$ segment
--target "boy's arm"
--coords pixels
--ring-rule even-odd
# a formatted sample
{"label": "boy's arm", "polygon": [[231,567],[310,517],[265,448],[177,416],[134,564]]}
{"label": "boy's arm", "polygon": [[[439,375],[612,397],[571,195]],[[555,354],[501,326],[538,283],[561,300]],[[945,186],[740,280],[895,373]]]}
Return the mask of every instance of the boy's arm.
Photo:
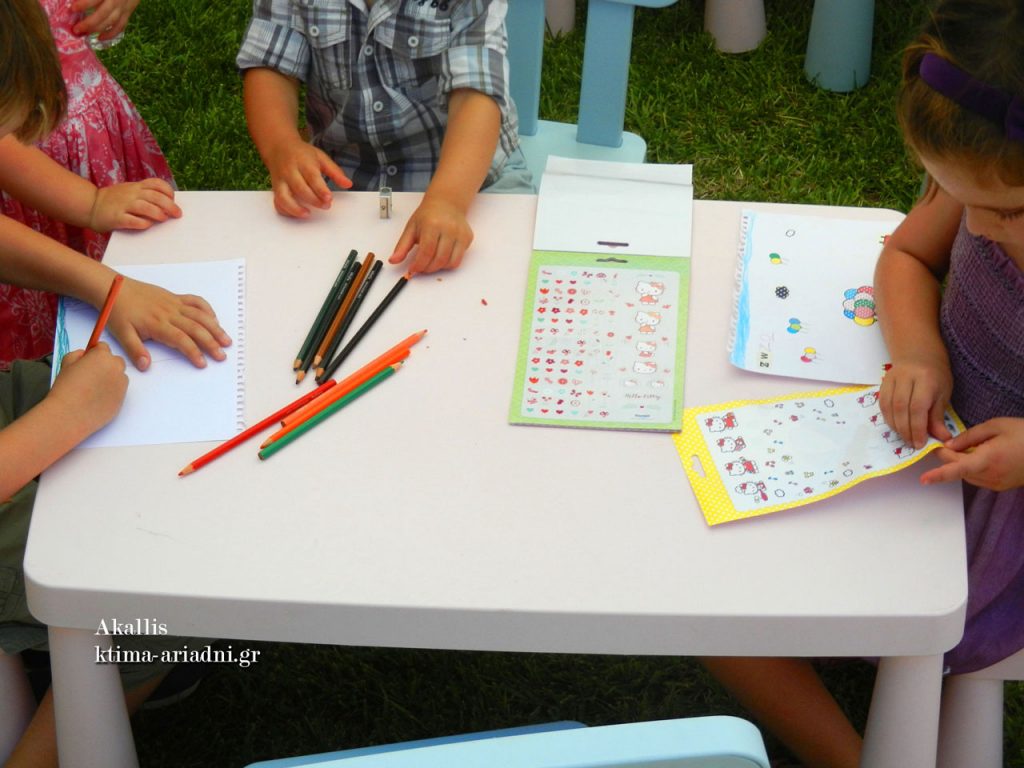
{"label": "boy's arm", "polygon": [[138,182],[116,184],[100,190],[89,181],[63,167],[36,147],[23,145],[12,134],[0,139],[0,187],[13,197],[52,218],[72,225],[104,232],[117,228],[128,229],[144,229],[153,222],[179,217],[182,210],[174,203],[174,190],[163,180],[154,178]]}
{"label": "boy's arm", "polygon": [[325,174],[342,188],[351,187],[351,182],[337,164],[325,153],[304,140],[299,131],[299,81],[268,68],[246,69],[243,83],[243,101],[249,133],[271,177],[276,210],[283,215],[301,218],[309,217],[308,206],[325,209],[331,206],[332,194],[324,180]]}
{"label": "boy's arm", "polygon": [[941,439],[949,437],[942,418],[952,390],[952,380],[947,352],[940,333],[938,320],[942,281],[948,269],[950,250],[960,224],[962,206],[937,187],[934,193],[916,205],[886,243],[876,267],[874,282],[879,322],[893,366],[884,379],[879,403],[887,422],[906,440],[916,447],[922,447],[930,432]]}
{"label": "boy's arm", "polygon": [[115,416],[123,401],[128,384],[123,359],[112,354],[106,344],[101,343],[87,353],[77,351],[65,356],[61,370],[50,393],[38,404],[0,432],[0,464],[4,469],[0,476],[0,501],[8,499],[22,487]]}
{"label": "boy's arm", "polygon": [[487,176],[497,145],[501,123],[501,110],[492,97],[473,89],[459,89],[452,92],[449,101],[449,119],[442,145],[438,166],[420,205],[408,222],[389,260],[393,264],[402,262],[417,245],[416,255],[409,268],[411,272],[428,272],[458,267],[474,236],[466,220],[469,207]]}

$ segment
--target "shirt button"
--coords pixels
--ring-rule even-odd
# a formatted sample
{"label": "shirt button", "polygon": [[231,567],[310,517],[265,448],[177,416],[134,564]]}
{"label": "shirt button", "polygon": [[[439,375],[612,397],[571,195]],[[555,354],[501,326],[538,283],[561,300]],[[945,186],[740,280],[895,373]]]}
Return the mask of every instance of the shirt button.
{"label": "shirt button", "polygon": [[389,176],[393,176],[397,174],[397,170],[396,166],[392,165],[391,165],[387,167],[386,171]]}
{"label": "shirt button", "polygon": [[319,28],[315,25],[311,25],[308,29],[309,35],[316,38],[319,34]]}
{"label": "shirt button", "polygon": [[417,47],[419,44],[419,38],[414,35],[409,37],[407,41],[409,46],[413,48]]}
{"label": "shirt button", "polygon": [[366,56],[370,56],[373,54],[374,50],[372,45],[366,45],[363,50],[363,54]]}
{"label": "shirt button", "polygon": [[383,101],[375,101],[372,106],[374,112],[378,112],[378,113],[382,111],[384,107]]}

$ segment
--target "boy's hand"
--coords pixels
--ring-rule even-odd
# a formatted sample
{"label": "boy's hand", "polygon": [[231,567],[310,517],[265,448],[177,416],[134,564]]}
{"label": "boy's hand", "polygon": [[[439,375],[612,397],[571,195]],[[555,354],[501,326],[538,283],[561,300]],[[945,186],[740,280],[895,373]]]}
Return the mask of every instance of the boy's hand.
{"label": "boy's hand", "polygon": [[101,342],[87,352],[80,350],[71,352],[64,356],[60,371],[46,400],[58,405],[70,421],[65,423],[80,434],[81,440],[101,428],[114,418],[122,405],[128,386],[124,359],[112,354],[108,345]]}
{"label": "boy's hand", "polygon": [[459,266],[474,236],[463,210],[459,207],[441,198],[427,194],[409,220],[388,262],[392,264],[398,264],[405,260],[415,246],[415,253],[408,270],[412,273],[424,272],[429,273],[444,269],[453,269]]}
{"label": "boy's hand", "polygon": [[996,418],[970,428],[945,443],[945,447],[935,452],[943,462],[942,466],[924,473],[920,479],[923,484],[930,484],[960,480],[995,491],[1001,491],[1024,486],[1024,462],[1020,461],[1024,453],[1024,418]]}
{"label": "boy's hand", "polygon": [[926,357],[895,362],[882,380],[879,396],[879,406],[888,425],[896,430],[904,441],[916,448],[923,447],[930,434],[941,440],[948,440],[951,436],[943,421],[944,412],[952,392],[952,377],[947,358],[930,359]]}
{"label": "boy's hand", "polygon": [[349,189],[353,184],[341,168],[323,151],[300,139],[294,139],[281,144],[268,153],[266,160],[273,188],[275,209],[282,215],[298,218],[307,218],[310,214],[308,206],[326,210],[330,208],[333,198],[331,191],[324,179],[325,175],[343,189]]}
{"label": "boy's hand", "polygon": [[99,232],[108,232],[114,229],[141,230],[147,229],[155,222],[161,222],[182,216],[181,208],[174,202],[174,192],[171,186],[162,179],[152,178],[137,182],[127,182],[97,189],[89,220],[89,228]]}
{"label": "boy's hand", "polygon": [[198,368],[206,367],[205,354],[219,361],[227,358],[222,348],[231,345],[231,339],[220,326],[213,310],[207,302],[199,296],[174,294],[158,286],[126,278],[110,316],[108,326],[138,370],[146,370],[151,361],[143,341],[154,340],[181,352]]}

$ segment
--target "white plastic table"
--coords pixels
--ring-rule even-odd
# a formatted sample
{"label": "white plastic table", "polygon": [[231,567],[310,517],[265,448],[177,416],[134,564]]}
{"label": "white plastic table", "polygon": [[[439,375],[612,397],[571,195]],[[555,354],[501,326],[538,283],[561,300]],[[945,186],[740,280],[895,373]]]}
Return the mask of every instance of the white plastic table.
{"label": "white plastic table", "polygon": [[[942,652],[956,644],[962,632],[966,590],[964,539],[959,487],[918,485],[921,466],[866,483],[823,503],[711,529],[705,525],[669,435],[507,425],[536,197],[482,195],[471,210],[477,240],[460,270],[415,278],[361,344],[343,374],[420,328],[430,329],[397,376],[269,460],[259,462],[254,441],[183,479],[176,472],[212,444],[77,449],[46,472],[38,495],[25,564],[31,610],[49,625],[62,766],[136,766],[137,760],[114,666],[94,664],[100,619],[164,623],[170,634],[272,641],[527,652],[836,656],[883,657],[868,725],[865,764],[876,768],[934,766]],[[290,363],[344,255],[352,248],[386,257],[419,196],[396,193],[394,219],[380,221],[374,193],[338,193],[333,209],[302,223],[275,215],[268,192],[182,192],[183,218],[143,233],[115,234],[106,257],[110,264],[244,257],[247,261],[246,412],[251,424],[307,389],[295,385]],[[732,368],[725,355],[741,203],[696,202],[685,400],[693,405],[814,388],[818,384],[759,375]],[[367,303],[371,306],[401,273],[389,267]]]}

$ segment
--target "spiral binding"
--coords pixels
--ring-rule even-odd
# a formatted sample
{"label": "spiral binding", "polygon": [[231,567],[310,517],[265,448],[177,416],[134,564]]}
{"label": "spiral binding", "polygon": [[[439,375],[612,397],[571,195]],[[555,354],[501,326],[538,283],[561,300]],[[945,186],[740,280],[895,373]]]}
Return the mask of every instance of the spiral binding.
{"label": "spiral binding", "polygon": [[729,337],[727,349],[731,356],[734,351],[738,333],[744,273],[746,268],[745,254],[750,224],[753,216],[753,212],[744,210],[741,216],[741,220],[734,288],[732,300],[732,310],[730,320]]}
{"label": "spiral binding", "polygon": [[236,281],[238,317],[236,338],[232,341],[235,347],[236,362],[236,427],[240,431],[246,427],[245,412],[245,405],[246,331],[245,313],[246,279],[246,267],[243,260],[237,267]]}

